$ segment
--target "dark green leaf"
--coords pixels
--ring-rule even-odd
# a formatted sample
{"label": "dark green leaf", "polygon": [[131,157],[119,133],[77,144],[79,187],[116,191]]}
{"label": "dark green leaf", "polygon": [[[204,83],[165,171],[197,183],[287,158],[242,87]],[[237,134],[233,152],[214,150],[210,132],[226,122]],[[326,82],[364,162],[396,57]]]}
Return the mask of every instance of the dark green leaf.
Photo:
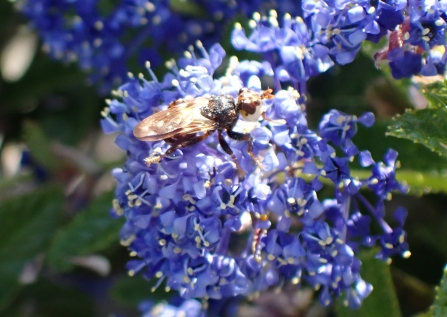
{"label": "dark green leaf", "polygon": [[[420,312],[426,309],[433,301],[435,293],[433,286],[421,280],[414,275],[396,268],[399,264],[393,266],[391,271],[395,288],[399,298],[399,302],[405,304],[401,306],[404,317],[409,312]],[[404,261],[408,264],[406,259],[399,259],[401,263]],[[416,254],[418,250],[414,250]],[[413,300],[417,297],[417,301]],[[410,245],[414,246],[411,242]]]}
{"label": "dark green leaf", "polygon": [[[104,101],[100,99],[92,88],[80,87],[75,87],[72,89],[59,92],[50,98],[43,98],[40,100],[41,104],[37,117],[42,128],[49,139],[57,141],[64,144],[73,146],[78,145],[80,141],[85,140],[86,135],[91,132],[92,126],[98,126],[100,109],[104,106]],[[84,92],[79,94],[80,89]]]}
{"label": "dark green leaf", "polygon": [[112,14],[121,1],[117,0],[100,0],[98,1],[97,2],[97,7],[99,11],[101,16],[106,16]]}
{"label": "dark green leaf", "polygon": [[417,317],[443,317],[447,316],[447,265],[444,269],[444,273],[439,285],[436,288],[436,295],[435,300],[433,304],[427,312],[419,314]]}
{"label": "dark green leaf", "polygon": [[172,294],[165,292],[163,285],[159,286],[153,293],[152,290],[156,282],[155,280],[149,281],[140,276],[136,276],[132,277],[125,276],[117,280],[114,285],[111,291],[111,297],[119,303],[131,307],[136,307],[140,303],[145,300],[150,299],[156,301],[167,300]]}
{"label": "dark green leaf", "polygon": [[[418,195],[432,193],[442,192],[447,193],[447,182],[445,181],[446,177],[445,173],[431,172],[426,171],[420,172],[410,170],[398,169],[396,175],[397,180],[408,185],[409,189],[408,194]],[[352,175],[360,179],[365,179],[371,176],[371,172],[366,169],[362,170],[352,169],[351,170]],[[322,182],[325,183],[330,184],[329,180],[321,178]]]}
{"label": "dark green leaf", "polygon": [[429,102],[429,107],[434,108],[446,108],[447,106],[447,88],[446,81],[442,82],[436,82],[432,84],[426,86],[421,89],[422,92],[425,96]]}
{"label": "dark green leaf", "polygon": [[399,181],[404,182],[409,185],[409,194],[424,194],[442,192],[447,193],[447,186],[446,177],[445,173],[440,173],[435,171],[429,172],[420,172],[408,170],[397,170],[396,177]]}
{"label": "dark green leaf", "polygon": [[336,304],[337,317],[367,317],[390,316],[397,317],[401,316],[397,299],[391,277],[389,265],[379,260],[374,258],[375,250],[360,253],[360,258],[362,262],[362,268],[361,275],[364,280],[372,284],[374,288],[372,293],[365,299],[360,309],[358,310],[352,310],[344,306],[342,298],[339,299]]}
{"label": "dark green leaf", "polygon": [[45,96],[50,95],[59,89],[68,89],[74,86],[82,84],[85,79],[85,74],[81,73],[75,65],[68,66],[49,59],[44,53],[39,53],[36,57],[24,77],[18,81],[13,83],[2,83],[2,106],[0,113],[5,114],[13,112],[28,112],[37,99]]}
{"label": "dark green leaf", "polygon": [[395,149],[399,154],[398,159],[401,163],[401,168],[404,170],[412,169],[420,172],[425,171],[433,172],[447,170],[447,157],[443,157],[431,151],[421,144],[416,144],[408,140],[386,136],[387,127],[391,124],[391,121],[379,120],[370,128],[366,128],[360,125],[358,132],[353,141],[357,145],[360,150],[366,150],[370,151],[374,160],[379,161],[383,160],[383,157],[389,148]]}
{"label": "dark green leaf", "polygon": [[95,316],[94,305],[91,297],[85,293],[71,287],[59,285],[47,280],[41,280],[33,284],[24,287],[16,299],[4,312],[0,314],[0,317],[23,317],[23,310],[29,311],[29,316],[62,317],[91,317]]}
{"label": "dark green leaf", "polygon": [[50,142],[39,125],[36,123],[28,121],[24,125],[24,137],[25,141],[29,148],[34,158],[37,162],[48,170],[53,171],[57,169],[59,165],[57,159],[52,151]]}
{"label": "dark green leaf", "polygon": [[29,181],[34,181],[34,175],[30,173],[22,173],[24,174],[19,174],[10,178],[1,178],[0,181],[0,192],[3,192],[11,189],[15,189],[13,188],[21,185],[28,182]]}
{"label": "dark green leaf", "polygon": [[201,18],[206,17],[207,13],[199,4],[192,1],[172,0],[170,0],[170,7],[173,11],[178,13],[184,15],[192,17]]}
{"label": "dark green leaf", "polygon": [[440,282],[440,285],[436,287],[436,296],[435,301],[431,310],[433,312],[432,316],[435,317],[443,317],[447,316],[447,267],[445,267],[444,270],[444,274]]}
{"label": "dark green leaf", "polygon": [[432,317],[432,316],[431,312],[422,312],[424,313],[419,313],[413,317]]}
{"label": "dark green leaf", "polygon": [[445,256],[447,256],[447,245],[444,243],[439,243],[439,241],[444,241],[447,237],[447,219],[440,214],[435,216],[427,219],[423,222],[413,228],[412,234],[417,237],[418,241],[425,244],[430,247],[439,252]]}
{"label": "dark green leaf", "polygon": [[50,240],[56,229],[61,213],[63,198],[62,190],[52,187],[35,190],[33,193],[22,195],[3,201],[0,205],[0,222],[2,225],[2,238],[0,241],[0,311],[5,303],[14,296],[15,292],[19,288],[18,279],[20,274],[25,264],[31,260],[40,253],[46,250]]}
{"label": "dark green leaf", "polygon": [[423,109],[425,110],[413,111],[408,111],[404,114],[395,118],[395,122],[390,126],[387,135],[391,135],[396,137],[409,139],[416,143],[420,143],[441,155],[447,155],[447,110],[443,109]]}
{"label": "dark green leaf", "polygon": [[330,110],[334,108],[349,114],[360,115],[367,111],[372,111],[365,97],[365,91],[370,88],[372,82],[383,77],[382,72],[376,68],[370,58],[362,54],[358,54],[352,63],[342,66],[336,65],[328,71],[310,79],[308,82],[308,86],[310,98],[306,106],[306,110],[310,127],[318,127],[321,117]]}
{"label": "dark green leaf", "polygon": [[74,266],[69,262],[71,256],[82,256],[105,250],[114,244],[119,245],[119,230],[122,225],[122,220],[114,219],[109,215],[109,210],[112,206],[113,192],[108,192],[96,198],[88,208],[75,217],[75,219],[64,228],[58,232],[50,249],[48,255],[48,262],[54,269],[64,271],[72,268]]}

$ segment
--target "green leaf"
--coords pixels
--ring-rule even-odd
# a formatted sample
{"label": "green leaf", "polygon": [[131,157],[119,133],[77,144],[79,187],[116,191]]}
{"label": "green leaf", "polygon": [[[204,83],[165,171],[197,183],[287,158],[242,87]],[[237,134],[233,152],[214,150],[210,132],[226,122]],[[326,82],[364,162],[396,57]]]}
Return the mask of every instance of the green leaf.
{"label": "green leaf", "polygon": [[[398,169],[396,173],[396,179],[401,182],[409,186],[408,194],[417,195],[432,193],[442,192],[447,193],[447,184],[446,180],[447,176],[445,173],[441,173],[434,171],[431,172],[425,171],[420,172],[411,170]],[[365,179],[372,175],[370,171],[366,169],[362,170],[356,169],[351,169],[351,175],[360,179]],[[324,183],[331,184],[331,182],[326,178],[319,178]]]}
{"label": "green leaf", "polygon": [[[447,176],[447,157],[440,156],[424,146],[420,144],[416,144],[408,140],[387,137],[385,133],[390,121],[386,120],[379,120],[370,128],[366,128],[360,125],[358,132],[353,141],[358,146],[359,150],[366,150],[370,151],[373,158],[376,162],[382,161],[385,154],[389,148],[395,149],[399,153],[398,158],[401,168],[397,169],[396,178],[400,181],[409,185],[409,194],[416,195],[439,192],[443,192],[447,193],[447,183],[445,180]],[[372,175],[369,168],[362,168],[356,159],[351,166],[351,171],[352,175],[361,179],[367,178]],[[323,183],[327,184],[331,183],[327,178],[319,178]]]}
{"label": "green leaf", "polygon": [[393,122],[389,120],[379,120],[370,128],[366,128],[360,125],[359,126],[358,132],[353,141],[360,150],[367,150],[371,152],[372,156],[375,161],[381,161],[386,152],[390,147],[399,153],[398,159],[400,162],[403,170],[414,170],[422,172],[432,172],[447,170],[447,157],[443,157],[431,151],[426,147],[420,144],[416,144],[409,140],[386,136],[387,127]]}
{"label": "green leaf", "polygon": [[91,132],[93,127],[98,125],[100,109],[104,107],[104,101],[98,97],[97,93],[93,87],[88,88],[80,86],[75,86],[68,90],[58,92],[55,97],[64,106],[60,109],[42,112],[36,117],[48,138],[66,145],[76,146],[86,138],[87,134]]}
{"label": "green leaf", "polygon": [[447,184],[446,180],[447,176],[445,173],[440,173],[435,171],[429,172],[420,172],[408,170],[398,170],[396,174],[396,178],[401,182],[406,183],[409,187],[409,194],[416,194],[416,195],[440,192],[447,193]]}
{"label": "green leaf", "polygon": [[26,263],[32,260],[37,255],[46,250],[51,238],[55,231],[60,218],[63,199],[63,194],[60,189],[52,187],[38,189],[31,193],[11,198],[0,203],[0,222],[2,225],[2,238],[0,241],[0,310],[13,297],[20,286],[18,280],[20,274]]}
{"label": "green leaf", "polygon": [[58,166],[59,166],[58,161],[51,149],[51,145],[40,126],[36,123],[28,121],[24,125],[24,138],[34,158],[37,162],[48,170],[52,171],[57,170]]}
{"label": "green leaf", "polygon": [[432,316],[431,312],[422,312],[424,313],[419,313],[413,317],[432,317]]}
{"label": "green leaf", "polygon": [[2,313],[0,313],[0,317],[24,317],[23,311],[26,310],[29,316],[62,317],[91,317],[95,316],[95,311],[92,297],[81,291],[65,285],[60,285],[48,280],[40,280],[35,283],[26,286],[22,290],[15,301]]}
{"label": "green leaf", "polygon": [[180,13],[179,14],[197,18],[203,18],[207,16],[207,12],[204,10],[202,6],[197,3],[193,1],[177,0],[171,0],[169,1],[170,7],[174,12]]}
{"label": "green leaf", "polygon": [[434,108],[443,108],[447,107],[447,81],[441,82],[440,81],[432,84],[427,85],[422,88],[421,91],[427,99],[429,102],[429,107]]}
{"label": "green leaf", "polygon": [[436,287],[436,295],[435,300],[432,307],[431,306],[429,310],[431,314],[428,316],[437,317],[443,317],[447,316],[447,265],[444,269],[444,274],[440,282],[440,285]]}
{"label": "green leaf", "polygon": [[[397,170],[396,175],[396,179],[403,184],[407,185],[409,190],[405,194],[415,195],[419,196],[424,194],[443,193],[447,193],[447,184],[446,180],[447,176],[445,173],[431,172],[420,172],[409,170]],[[371,176],[371,171],[366,169],[362,170],[358,169],[350,169],[352,177],[364,180]],[[319,177],[319,179],[324,185],[333,186],[333,182],[329,179],[325,177]],[[299,176],[309,182],[313,180],[313,175],[303,175]],[[366,185],[361,189],[367,189]]]}
{"label": "green leaf", "polygon": [[335,308],[338,317],[369,317],[388,316],[399,317],[401,314],[391,277],[389,265],[375,258],[376,250],[370,250],[361,253],[360,258],[362,265],[361,275],[364,280],[372,284],[374,288],[372,292],[364,301],[360,309],[356,310],[351,310],[343,305],[343,295],[337,302]]}
{"label": "green leaf", "polygon": [[425,110],[412,111],[408,111],[402,115],[395,118],[395,122],[389,127],[388,135],[411,140],[416,143],[420,143],[441,155],[447,155],[447,109],[423,109]]}
{"label": "green leaf", "polygon": [[413,228],[412,229],[412,235],[417,238],[418,242],[423,244],[442,254],[445,257],[447,257],[447,244],[439,242],[447,240],[447,219],[441,214],[435,214],[430,217],[426,217],[423,221]]}
{"label": "green leaf", "polygon": [[158,301],[167,300],[171,295],[170,293],[165,291],[163,286],[158,287],[152,293],[152,288],[155,286],[156,280],[149,281],[140,276],[134,276],[132,277],[126,276],[120,278],[115,282],[110,294],[114,300],[123,305],[130,307],[136,307],[140,303],[145,300],[152,299],[150,300]]}
{"label": "green leaf", "polygon": [[122,220],[114,219],[109,215],[109,210],[112,206],[113,192],[108,192],[95,199],[87,209],[78,215],[64,228],[58,232],[49,251],[47,259],[49,264],[56,270],[65,271],[71,269],[74,265],[69,261],[71,256],[82,256],[105,250],[114,244],[119,245],[119,230],[122,225]]}
{"label": "green leaf", "polygon": [[9,178],[0,178],[0,192],[13,189],[28,182],[31,182],[35,180],[35,176],[31,173],[21,173]]}
{"label": "green leaf", "polygon": [[[401,307],[408,315],[408,312],[419,312],[426,308],[431,302],[432,304],[435,294],[434,287],[430,284],[429,284],[415,276],[414,273],[411,274],[397,268],[403,261],[408,261],[405,259],[395,258],[399,262],[392,266],[391,272],[393,277],[393,281],[399,297],[399,302],[403,304]],[[419,300],[414,301],[415,297]],[[418,251],[414,249],[415,253]]]}
{"label": "green leaf", "polygon": [[55,91],[66,89],[71,89],[72,87],[81,85],[84,86],[85,76],[74,64],[68,66],[59,62],[51,60],[44,52],[37,53],[30,67],[22,79],[16,82],[11,83],[1,82],[2,86],[2,106],[0,110],[0,114],[4,115],[9,113],[28,112],[32,106],[39,98],[54,94]]}

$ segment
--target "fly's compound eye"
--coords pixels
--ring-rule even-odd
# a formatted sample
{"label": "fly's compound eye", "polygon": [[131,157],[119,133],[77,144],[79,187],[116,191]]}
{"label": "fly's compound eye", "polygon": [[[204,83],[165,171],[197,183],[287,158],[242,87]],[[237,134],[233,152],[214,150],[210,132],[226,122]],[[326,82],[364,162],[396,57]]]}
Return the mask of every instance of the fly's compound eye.
{"label": "fly's compound eye", "polygon": [[[257,108],[261,105],[261,98],[259,94],[255,92],[250,91],[250,89],[246,88],[241,88],[240,92],[238,99],[238,108],[240,109],[241,113],[243,116],[247,115],[251,115],[255,113],[256,113]],[[245,91],[241,92],[243,89]]]}
{"label": "fly's compound eye", "polygon": [[260,100],[245,99],[240,103],[240,107],[241,111],[242,111],[249,115],[256,113],[257,109],[261,105]]}

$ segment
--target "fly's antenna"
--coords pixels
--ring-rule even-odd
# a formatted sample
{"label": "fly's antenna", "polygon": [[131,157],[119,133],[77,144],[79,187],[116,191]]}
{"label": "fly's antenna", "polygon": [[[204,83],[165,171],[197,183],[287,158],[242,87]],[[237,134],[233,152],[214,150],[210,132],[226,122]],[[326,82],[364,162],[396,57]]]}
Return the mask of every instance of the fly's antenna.
{"label": "fly's antenna", "polygon": [[274,91],[270,88],[268,88],[262,93],[261,98],[262,99],[273,99],[274,97],[275,96],[271,93]]}

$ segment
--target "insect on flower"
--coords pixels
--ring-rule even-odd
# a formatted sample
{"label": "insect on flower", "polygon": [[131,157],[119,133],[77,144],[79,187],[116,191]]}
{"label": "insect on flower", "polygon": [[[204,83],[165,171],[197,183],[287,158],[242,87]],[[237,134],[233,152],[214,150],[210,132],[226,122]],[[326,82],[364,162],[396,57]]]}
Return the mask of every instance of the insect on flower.
{"label": "insect on flower", "polygon": [[[254,232],[252,243],[252,252],[255,260],[259,263],[261,263],[262,259],[261,255],[262,245],[261,239],[266,236],[266,235],[268,231],[267,229],[260,228],[256,228]],[[258,217],[258,221],[260,221],[264,222],[269,220],[267,215],[266,214],[262,214]]]}
{"label": "insect on flower", "polygon": [[263,165],[253,152],[252,140],[250,134],[240,133],[232,130],[238,121],[239,113],[248,121],[258,120],[260,116],[266,117],[261,109],[262,101],[273,98],[272,89],[267,89],[261,94],[244,87],[239,90],[237,101],[230,95],[222,95],[206,97],[197,97],[193,99],[179,99],[171,103],[167,109],[156,113],[146,118],[137,125],[133,132],[135,137],[143,141],[154,141],[163,140],[172,146],[163,154],[155,152],[144,161],[149,165],[173,153],[178,149],[194,145],[204,140],[217,130],[219,143],[225,152],[230,155],[239,170],[241,169],[233,152],[221,133],[226,130],[229,137],[236,140],[248,140],[248,153],[262,170]]}

